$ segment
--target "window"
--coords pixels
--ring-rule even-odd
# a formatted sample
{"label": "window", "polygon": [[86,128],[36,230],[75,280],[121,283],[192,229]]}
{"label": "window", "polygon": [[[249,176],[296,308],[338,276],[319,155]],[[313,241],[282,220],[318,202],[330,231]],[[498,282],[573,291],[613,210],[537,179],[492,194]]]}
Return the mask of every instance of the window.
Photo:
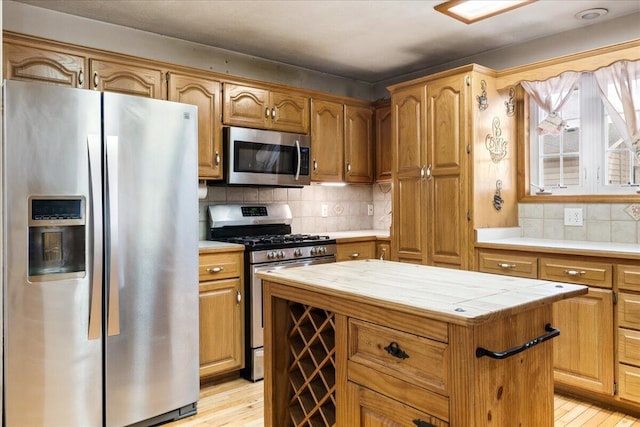
{"label": "window", "polygon": [[[563,122],[559,133],[539,135],[536,129],[541,121],[547,117],[547,113],[530,96],[530,181],[532,185],[531,194],[539,193],[542,187],[545,192],[560,195],[617,194],[635,194],[640,187],[640,159],[629,142],[625,141],[609,115],[601,99],[596,79],[593,73],[582,73],[577,84],[557,113]],[[615,101],[615,85],[608,84],[608,96],[617,112],[622,113],[621,101]],[[635,99],[640,98],[640,79],[635,79]]]}

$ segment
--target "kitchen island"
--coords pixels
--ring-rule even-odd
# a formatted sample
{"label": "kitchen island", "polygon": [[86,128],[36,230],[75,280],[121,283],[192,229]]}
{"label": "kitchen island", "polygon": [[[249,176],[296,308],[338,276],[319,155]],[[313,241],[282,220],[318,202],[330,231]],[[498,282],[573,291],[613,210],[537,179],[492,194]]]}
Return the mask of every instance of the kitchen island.
{"label": "kitchen island", "polygon": [[330,426],[347,427],[370,426],[445,426],[468,427],[493,426],[553,426],[552,338],[559,333],[553,326],[551,303],[587,293],[584,286],[376,260],[363,260],[260,272],[264,288],[265,378],[265,426]]}

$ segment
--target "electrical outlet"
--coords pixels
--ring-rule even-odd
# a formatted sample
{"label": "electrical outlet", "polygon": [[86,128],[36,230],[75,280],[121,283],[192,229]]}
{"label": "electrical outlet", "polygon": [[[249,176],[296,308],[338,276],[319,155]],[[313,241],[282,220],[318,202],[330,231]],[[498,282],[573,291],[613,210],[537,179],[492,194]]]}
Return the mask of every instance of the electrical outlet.
{"label": "electrical outlet", "polygon": [[326,204],[322,204],[321,207],[321,217],[328,217],[328,206]]}
{"label": "electrical outlet", "polygon": [[374,214],[374,208],[373,204],[368,204],[367,207],[367,215],[369,216],[373,216]]}
{"label": "electrical outlet", "polygon": [[583,208],[564,208],[564,225],[569,226],[583,226]]}

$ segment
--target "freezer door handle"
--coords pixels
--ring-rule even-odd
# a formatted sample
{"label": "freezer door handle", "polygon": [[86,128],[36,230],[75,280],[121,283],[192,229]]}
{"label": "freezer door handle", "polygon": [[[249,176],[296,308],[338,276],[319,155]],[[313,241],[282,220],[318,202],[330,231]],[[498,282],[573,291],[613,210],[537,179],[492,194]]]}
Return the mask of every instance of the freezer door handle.
{"label": "freezer door handle", "polygon": [[119,308],[119,262],[118,245],[119,232],[118,225],[118,136],[106,136],[106,164],[107,186],[107,194],[109,218],[109,269],[108,292],[107,336],[120,335]]}
{"label": "freezer door handle", "polygon": [[100,135],[96,134],[87,135],[87,144],[89,164],[90,194],[90,213],[93,245],[91,253],[92,261],[92,266],[90,278],[90,301],[88,325],[88,339],[91,340],[101,338],[102,318],[102,288],[103,266],[102,202],[101,156],[101,140]]}

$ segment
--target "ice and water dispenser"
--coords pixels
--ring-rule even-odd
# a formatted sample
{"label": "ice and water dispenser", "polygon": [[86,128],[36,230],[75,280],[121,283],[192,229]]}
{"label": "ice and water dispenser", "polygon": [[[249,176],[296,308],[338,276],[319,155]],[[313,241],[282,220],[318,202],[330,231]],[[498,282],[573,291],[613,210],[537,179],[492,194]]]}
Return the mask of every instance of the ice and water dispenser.
{"label": "ice and water dispenser", "polygon": [[30,197],[29,202],[29,256],[28,271],[29,281],[36,282],[59,280],[85,276],[86,243],[85,200],[81,197],[57,196],[59,197]]}

